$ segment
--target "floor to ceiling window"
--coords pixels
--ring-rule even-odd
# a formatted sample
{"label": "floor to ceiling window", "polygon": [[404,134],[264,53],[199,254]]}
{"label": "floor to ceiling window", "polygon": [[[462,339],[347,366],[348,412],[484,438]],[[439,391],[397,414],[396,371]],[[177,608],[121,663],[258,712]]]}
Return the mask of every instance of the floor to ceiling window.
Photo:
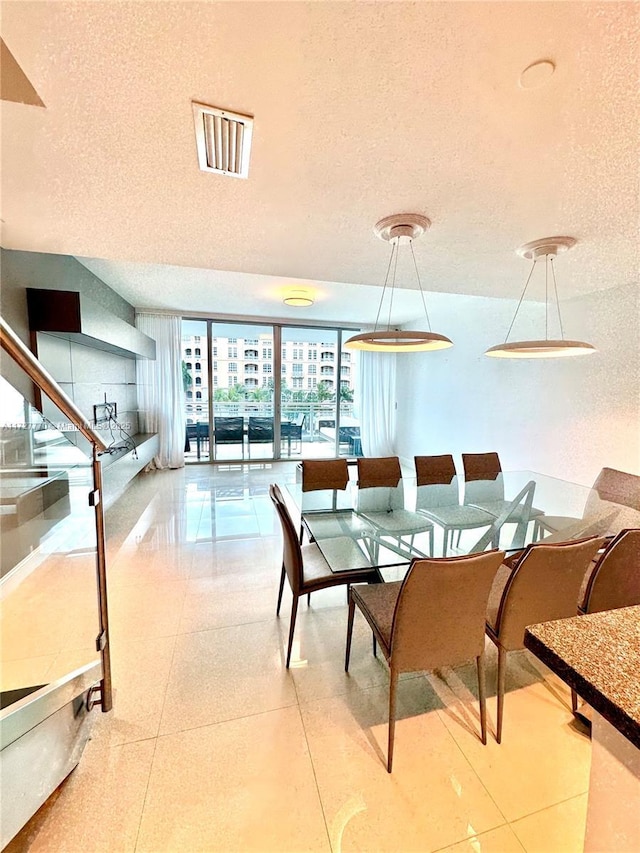
{"label": "floor to ceiling window", "polygon": [[351,332],[334,329],[186,319],[183,323],[182,347],[186,424],[185,461],[222,461],[267,460],[282,458],[327,458],[359,455],[361,451],[359,423],[354,408],[356,369],[355,355],[343,349],[343,342]]}
{"label": "floor to ceiling window", "polygon": [[359,424],[354,414],[353,398],[354,394],[355,366],[352,354],[342,348],[342,331],[337,329],[320,329],[300,327],[283,327],[281,334],[281,405],[283,439],[285,431],[292,439],[282,442],[281,454],[284,459],[301,455],[305,458],[331,458],[337,456],[359,455]]}

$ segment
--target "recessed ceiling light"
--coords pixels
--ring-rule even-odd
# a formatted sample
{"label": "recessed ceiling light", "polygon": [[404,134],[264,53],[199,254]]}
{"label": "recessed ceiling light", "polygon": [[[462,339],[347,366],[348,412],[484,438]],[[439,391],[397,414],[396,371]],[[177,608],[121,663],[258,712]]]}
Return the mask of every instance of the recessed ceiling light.
{"label": "recessed ceiling light", "polygon": [[297,307],[307,307],[314,304],[313,291],[306,289],[298,288],[296,289],[290,289],[285,295],[283,299],[284,304]]}
{"label": "recessed ceiling light", "polygon": [[519,84],[521,88],[530,89],[538,88],[544,86],[554,74],[555,68],[555,64],[550,60],[541,60],[533,63],[523,70],[519,79]]}

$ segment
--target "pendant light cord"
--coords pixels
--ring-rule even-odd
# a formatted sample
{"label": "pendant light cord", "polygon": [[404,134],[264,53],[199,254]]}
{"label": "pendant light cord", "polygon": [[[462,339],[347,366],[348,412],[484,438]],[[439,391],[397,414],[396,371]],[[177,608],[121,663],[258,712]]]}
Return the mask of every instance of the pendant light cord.
{"label": "pendant light cord", "polygon": [[393,301],[395,291],[395,287],[399,249],[399,242],[396,247],[395,256],[395,262],[394,260],[392,279],[390,295],[389,310],[387,325],[387,331],[391,331],[391,321]]}
{"label": "pendant light cord", "polygon": [[549,302],[548,295],[548,275],[549,259],[549,255],[545,255],[545,339],[549,340],[548,325]]}
{"label": "pendant light cord", "polygon": [[564,340],[564,334],[562,321],[556,281],[554,263],[554,259],[555,258],[551,257],[551,269],[556,301],[559,323],[561,340]]}
{"label": "pendant light cord", "polygon": [[420,277],[417,265],[413,248],[413,241],[410,242],[411,253],[418,283],[426,318],[427,322],[428,331],[432,333],[432,329],[429,314],[427,308],[426,301],[423,289],[421,283]]}
{"label": "pendant light cord", "polygon": [[523,290],[514,315],[508,330],[504,343],[506,344],[513,327],[514,323],[527,290],[530,281],[536,264],[536,260],[534,259],[528,276]]}
{"label": "pendant light cord", "polygon": [[392,244],[390,256],[386,274],[383,287],[383,292],[381,297],[379,306],[374,327],[374,333],[378,328],[378,323],[383,304],[391,267],[393,261],[394,255],[396,248],[395,244]]}

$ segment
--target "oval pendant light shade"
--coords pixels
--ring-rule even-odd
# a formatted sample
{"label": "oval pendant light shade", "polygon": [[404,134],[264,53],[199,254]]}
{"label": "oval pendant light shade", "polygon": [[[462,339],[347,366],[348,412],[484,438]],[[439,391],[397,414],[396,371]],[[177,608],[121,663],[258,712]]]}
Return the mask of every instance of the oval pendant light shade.
{"label": "oval pendant light shade", "polygon": [[[449,338],[432,332],[423,291],[412,245],[413,241],[427,230],[431,223],[427,218],[418,214],[401,214],[387,217],[379,221],[373,229],[376,236],[390,243],[392,247],[382,294],[373,331],[360,333],[349,338],[343,346],[348,349],[376,352],[398,352],[431,351],[447,348],[453,345]],[[391,329],[391,309],[393,301],[398,254],[401,245],[409,245],[425,314],[428,331],[397,330]],[[378,325],[390,276],[391,280],[389,300],[389,318],[385,328],[379,330]]]}
{"label": "oval pendant light shade", "polygon": [[[555,277],[554,259],[559,253],[567,251],[577,242],[573,237],[560,236],[540,239],[523,245],[517,251],[518,255],[533,262],[504,343],[489,348],[485,353],[487,357],[520,359],[529,358],[548,358],[569,357],[591,354],[597,350],[593,345],[581,341],[565,340]],[[540,340],[531,340],[507,342],[538,261],[543,258],[545,262],[545,338]],[[548,336],[549,313],[549,268],[551,272],[561,338],[552,340]]]}

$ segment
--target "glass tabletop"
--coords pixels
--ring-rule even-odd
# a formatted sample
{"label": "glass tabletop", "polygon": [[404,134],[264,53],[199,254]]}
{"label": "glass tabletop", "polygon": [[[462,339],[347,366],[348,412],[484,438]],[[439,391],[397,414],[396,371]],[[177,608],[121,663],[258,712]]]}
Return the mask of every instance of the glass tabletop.
{"label": "glass tabletop", "polygon": [[494,479],[442,485],[417,486],[416,477],[403,477],[397,487],[359,489],[353,479],[344,491],[331,490],[303,492],[300,482],[287,488],[300,512],[303,524],[334,572],[371,565],[380,569],[387,581],[401,576],[412,559],[428,556],[453,556],[480,552],[496,546],[508,551],[518,550],[535,541],[562,541],[594,535],[612,536],[627,527],[640,527],[640,511],[613,502],[589,487],[529,471],[506,471]]}

